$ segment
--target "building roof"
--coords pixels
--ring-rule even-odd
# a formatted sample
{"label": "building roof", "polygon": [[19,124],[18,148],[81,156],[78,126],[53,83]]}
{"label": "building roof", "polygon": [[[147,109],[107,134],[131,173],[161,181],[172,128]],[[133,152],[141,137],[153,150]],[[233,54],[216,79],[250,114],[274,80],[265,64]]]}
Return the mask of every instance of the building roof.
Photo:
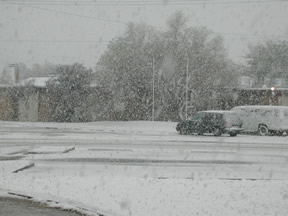
{"label": "building roof", "polygon": [[32,77],[21,81],[20,84],[20,85],[24,86],[29,85],[31,85],[35,87],[43,87],[43,88],[47,86],[47,82],[52,79],[54,79],[54,77]]}
{"label": "building roof", "polygon": [[203,111],[199,111],[199,112],[212,113],[217,113],[221,114],[226,113],[233,113],[233,111],[227,110],[207,110]]}

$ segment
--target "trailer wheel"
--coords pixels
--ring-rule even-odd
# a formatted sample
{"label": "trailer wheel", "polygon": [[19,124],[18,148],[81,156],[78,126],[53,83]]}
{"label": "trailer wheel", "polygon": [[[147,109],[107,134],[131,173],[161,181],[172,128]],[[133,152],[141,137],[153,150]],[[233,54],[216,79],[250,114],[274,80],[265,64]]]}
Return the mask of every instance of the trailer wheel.
{"label": "trailer wheel", "polygon": [[180,130],[180,134],[183,135],[187,135],[187,131],[185,127],[181,127]]}
{"label": "trailer wheel", "polygon": [[232,137],[233,137],[237,136],[237,132],[231,132],[228,134]]}
{"label": "trailer wheel", "polygon": [[215,127],[214,129],[213,127],[213,135],[216,136],[221,136],[222,132],[220,128],[219,127]]}
{"label": "trailer wheel", "polygon": [[258,131],[259,135],[264,136],[269,134],[269,131],[267,126],[262,124],[260,126],[259,124]]}

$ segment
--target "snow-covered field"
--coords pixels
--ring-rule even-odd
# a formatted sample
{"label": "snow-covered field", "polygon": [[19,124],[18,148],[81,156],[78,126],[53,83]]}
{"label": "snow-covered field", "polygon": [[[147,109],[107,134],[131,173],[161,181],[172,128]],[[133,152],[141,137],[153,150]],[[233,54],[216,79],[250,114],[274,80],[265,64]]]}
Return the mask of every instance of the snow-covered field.
{"label": "snow-covered field", "polygon": [[[182,136],[177,134],[175,130],[176,123],[170,122],[102,122],[75,124],[0,122],[0,195],[18,194],[32,197],[36,200],[48,203],[53,206],[75,209],[86,214],[121,215],[153,216],[166,215],[214,215],[277,215],[284,216],[288,215],[288,137],[266,137],[242,135],[235,137],[224,136],[216,137],[210,135],[202,136]],[[22,171],[22,167],[30,167]]]}

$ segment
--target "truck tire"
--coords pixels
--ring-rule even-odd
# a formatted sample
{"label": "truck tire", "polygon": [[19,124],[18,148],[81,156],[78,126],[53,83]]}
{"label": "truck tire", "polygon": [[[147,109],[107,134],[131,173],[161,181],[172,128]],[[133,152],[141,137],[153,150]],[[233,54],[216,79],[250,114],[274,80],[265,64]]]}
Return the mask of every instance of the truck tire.
{"label": "truck tire", "polygon": [[258,131],[259,135],[263,136],[268,135],[269,135],[269,130],[267,126],[262,124],[260,126],[259,124]]}
{"label": "truck tire", "polygon": [[229,136],[230,135],[232,137],[233,137],[237,136],[237,132],[230,132]]}
{"label": "truck tire", "polygon": [[187,133],[187,131],[185,127],[181,127],[180,130],[180,134],[182,135],[186,135]]}
{"label": "truck tire", "polygon": [[220,128],[219,127],[215,127],[214,129],[213,127],[213,135],[216,136],[221,136],[222,133]]}

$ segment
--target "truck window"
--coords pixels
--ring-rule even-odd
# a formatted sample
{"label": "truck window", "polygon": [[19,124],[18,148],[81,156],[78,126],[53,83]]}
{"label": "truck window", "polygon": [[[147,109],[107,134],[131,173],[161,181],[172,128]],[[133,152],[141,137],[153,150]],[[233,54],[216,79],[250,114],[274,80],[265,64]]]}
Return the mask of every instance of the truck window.
{"label": "truck window", "polygon": [[202,115],[202,113],[197,113],[193,115],[191,119],[192,120],[200,120]]}
{"label": "truck window", "polygon": [[274,116],[279,117],[280,115],[280,110],[273,110],[273,114]]}
{"label": "truck window", "polygon": [[261,110],[257,113],[262,117],[266,117],[269,116],[274,115],[273,111],[271,110]]}

